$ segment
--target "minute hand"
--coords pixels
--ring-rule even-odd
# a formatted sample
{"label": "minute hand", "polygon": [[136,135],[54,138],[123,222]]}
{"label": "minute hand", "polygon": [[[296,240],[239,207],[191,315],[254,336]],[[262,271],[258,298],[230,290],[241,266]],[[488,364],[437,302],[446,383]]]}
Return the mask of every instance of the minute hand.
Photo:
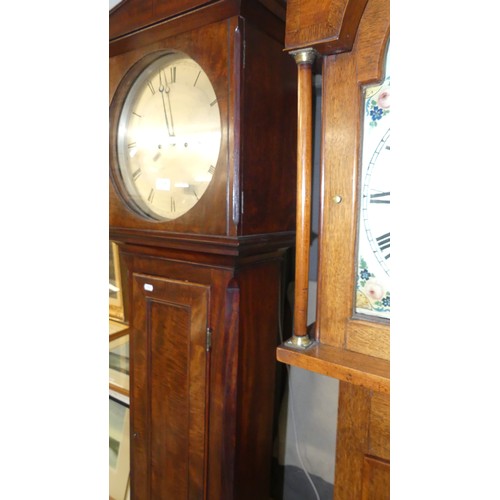
{"label": "minute hand", "polygon": [[[163,84],[162,80],[161,71],[159,77],[160,81],[159,92],[160,92],[162,99],[164,114],[165,119],[169,136],[175,136],[173,125],[173,122],[171,108],[169,95],[170,89],[168,86],[166,88]],[[169,109],[167,114],[167,107],[164,94],[165,92],[167,93],[168,108]],[[171,116],[169,121],[168,114]]]}
{"label": "minute hand", "polygon": [[171,90],[169,86],[168,85],[166,89],[168,105],[170,120],[171,128],[171,132],[169,129],[169,135],[174,136],[175,136],[174,127],[173,117],[172,113],[172,109],[170,99],[170,90]]}

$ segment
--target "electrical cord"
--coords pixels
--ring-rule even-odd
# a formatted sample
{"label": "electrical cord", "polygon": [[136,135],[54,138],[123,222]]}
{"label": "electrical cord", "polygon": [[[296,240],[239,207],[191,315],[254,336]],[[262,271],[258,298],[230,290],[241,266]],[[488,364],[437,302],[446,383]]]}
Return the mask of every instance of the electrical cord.
{"label": "electrical cord", "polygon": [[[296,417],[294,409],[293,389],[290,380],[290,366],[286,364],[287,374],[287,383],[289,398],[289,403],[288,408],[290,412],[294,437],[296,452],[304,473],[311,486],[312,489],[317,500],[321,500],[317,489],[305,465],[299,445],[299,439],[296,424]],[[280,341],[282,345],[284,341],[283,336],[283,327],[282,320],[284,313],[284,301],[282,296],[283,288],[281,285],[279,292],[280,306],[281,310],[279,316],[279,322],[278,322]]]}
{"label": "electrical cord", "polygon": [[[298,457],[301,464],[303,470],[312,488],[317,500],[321,500],[319,494],[310,474],[307,470],[300,450],[298,434],[296,426],[296,418],[294,408],[293,393],[291,385],[288,379],[289,397],[289,407],[291,415],[292,424],[295,440],[295,445]],[[288,375],[290,371],[290,367],[287,367]]]}

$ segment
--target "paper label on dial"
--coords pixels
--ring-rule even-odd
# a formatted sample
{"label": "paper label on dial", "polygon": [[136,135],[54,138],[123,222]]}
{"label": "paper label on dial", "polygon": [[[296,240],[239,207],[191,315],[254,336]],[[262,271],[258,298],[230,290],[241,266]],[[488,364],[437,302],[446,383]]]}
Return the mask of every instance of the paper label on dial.
{"label": "paper label on dial", "polygon": [[171,187],[171,182],[169,178],[158,178],[157,180],[156,178],[155,186],[157,190],[170,191]]}

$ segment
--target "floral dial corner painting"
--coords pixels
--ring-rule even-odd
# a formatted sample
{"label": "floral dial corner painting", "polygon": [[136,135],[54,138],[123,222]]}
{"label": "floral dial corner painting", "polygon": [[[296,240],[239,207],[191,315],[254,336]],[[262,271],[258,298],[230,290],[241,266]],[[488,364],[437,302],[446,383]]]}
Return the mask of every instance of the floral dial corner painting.
{"label": "floral dial corner painting", "polygon": [[384,81],[376,85],[371,85],[364,88],[363,137],[361,160],[361,173],[358,238],[357,276],[355,304],[355,313],[390,319],[390,198],[391,164],[389,159],[390,147],[390,65],[388,49],[386,60],[386,71]]}

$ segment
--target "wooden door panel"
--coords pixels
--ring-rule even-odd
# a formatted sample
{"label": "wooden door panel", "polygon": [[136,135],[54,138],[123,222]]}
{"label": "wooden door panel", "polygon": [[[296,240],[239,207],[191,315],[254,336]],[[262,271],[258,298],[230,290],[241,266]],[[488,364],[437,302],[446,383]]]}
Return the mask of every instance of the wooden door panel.
{"label": "wooden door panel", "polygon": [[131,346],[132,392],[131,396],[132,468],[132,498],[159,500],[165,498],[190,499],[203,498],[205,466],[206,390],[208,364],[206,342],[208,320],[209,286],[137,274],[133,274],[133,301],[137,305],[132,322]]}
{"label": "wooden door panel", "polygon": [[388,395],[374,392],[345,382],[341,382],[339,392],[339,407],[337,437],[335,478],[335,500],[389,500],[390,467],[389,456],[389,450],[390,408]]}
{"label": "wooden door panel", "polygon": [[390,460],[390,399],[389,395],[375,392],[371,398],[370,411],[370,421],[369,425],[370,431],[369,454],[386,460]]}
{"label": "wooden door panel", "polygon": [[367,456],[364,460],[363,469],[363,478],[362,495],[361,500],[390,500],[390,466],[386,461]]}

